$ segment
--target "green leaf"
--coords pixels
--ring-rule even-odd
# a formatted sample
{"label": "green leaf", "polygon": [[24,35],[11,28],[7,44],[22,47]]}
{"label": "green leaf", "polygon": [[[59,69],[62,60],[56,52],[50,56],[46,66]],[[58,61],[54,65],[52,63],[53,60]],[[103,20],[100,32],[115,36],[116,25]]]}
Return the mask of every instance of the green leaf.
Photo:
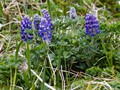
{"label": "green leaf", "polygon": [[63,57],[67,59],[68,58],[72,55],[71,54],[70,52],[63,52]]}

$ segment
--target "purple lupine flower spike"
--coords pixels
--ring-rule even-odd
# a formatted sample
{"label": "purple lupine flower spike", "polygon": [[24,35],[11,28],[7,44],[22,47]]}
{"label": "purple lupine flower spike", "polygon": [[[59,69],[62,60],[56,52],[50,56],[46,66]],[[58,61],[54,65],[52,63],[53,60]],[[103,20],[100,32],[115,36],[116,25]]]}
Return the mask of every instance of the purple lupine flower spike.
{"label": "purple lupine flower spike", "polygon": [[52,30],[53,25],[52,24],[52,20],[49,13],[48,14],[48,10],[44,9],[42,10],[43,16],[48,22],[48,25],[51,30]]}
{"label": "purple lupine flower spike", "polygon": [[86,34],[93,36],[95,36],[95,35],[100,33],[99,27],[99,23],[96,17],[91,13],[90,13],[86,15],[85,19],[86,23],[85,24],[86,30]]}
{"label": "purple lupine flower spike", "polygon": [[41,21],[41,17],[37,14],[35,14],[34,17],[34,22],[33,20],[34,28],[37,30],[39,30],[39,25]]}
{"label": "purple lupine flower spike", "polygon": [[38,33],[39,35],[43,40],[44,41],[47,43],[51,42],[52,36],[52,32],[51,32],[53,25],[52,26],[52,21],[50,15],[49,15],[47,10],[43,9],[45,10],[42,10],[43,14],[43,18],[41,18],[41,23],[40,21]]}
{"label": "purple lupine flower spike", "polygon": [[74,7],[71,7],[69,12],[70,14],[70,18],[75,19],[77,17],[76,10]]}
{"label": "purple lupine flower spike", "polygon": [[33,34],[31,33],[27,33],[27,31],[25,30],[27,30],[31,31],[32,27],[32,24],[28,16],[24,16],[22,19],[20,28],[21,30],[20,35],[21,33],[21,39],[25,42],[28,40],[32,40],[33,38]]}

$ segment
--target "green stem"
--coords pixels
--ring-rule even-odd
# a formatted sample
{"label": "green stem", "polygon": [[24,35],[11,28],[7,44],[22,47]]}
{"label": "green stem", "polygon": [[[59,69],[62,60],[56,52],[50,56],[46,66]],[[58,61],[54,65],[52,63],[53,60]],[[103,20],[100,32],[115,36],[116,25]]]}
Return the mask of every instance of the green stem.
{"label": "green stem", "polygon": [[[57,77],[57,81],[60,81],[60,77],[59,73],[61,65],[61,62],[62,50],[63,47],[61,46],[59,47],[60,49],[58,56],[58,63],[57,68],[58,66]],[[57,83],[58,87],[61,86],[59,82],[57,82],[58,84]]]}
{"label": "green stem", "polygon": [[44,86],[46,73],[46,60],[45,58],[44,64],[43,68],[44,66],[43,75],[43,81],[41,86],[41,90],[44,90]]}
{"label": "green stem", "polygon": [[25,71],[23,72],[24,80],[25,82],[27,87],[30,88],[30,85],[28,81],[29,81],[27,75],[27,71]]}
{"label": "green stem", "polygon": [[15,61],[17,61],[18,57],[18,53],[21,45],[22,45],[23,42],[21,41],[18,46],[16,44],[17,48],[15,54]]}
{"label": "green stem", "polygon": [[10,66],[10,90],[13,90],[11,89],[12,85],[12,70]]}
{"label": "green stem", "polygon": [[29,44],[27,42],[27,47],[26,56],[28,64],[28,70],[30,77],[31,80],[31,73],[30,68],[31,70],[30,58],[30,53]]}
{"label": "green stem", "polygon": [[[16,45],[17,49],[16,47],[15,58],[15,62],[17,62],[18,58],[18,54],[21,44],[22,46],[22,41],[17,45],[16,43]],[[17,69],[15,66],[15,70],[13,83],[13,89],[11,90],[14,90],[15,85],[16,81]]]}

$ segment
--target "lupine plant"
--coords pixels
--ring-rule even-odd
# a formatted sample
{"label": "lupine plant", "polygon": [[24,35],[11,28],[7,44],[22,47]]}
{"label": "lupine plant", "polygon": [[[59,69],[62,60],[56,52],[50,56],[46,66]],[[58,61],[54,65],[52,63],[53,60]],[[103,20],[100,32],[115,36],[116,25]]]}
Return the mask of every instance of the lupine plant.
{"label": "lupine plant", "polygon": [[75,19],[77,16],[76,9],[73,7],[71,7],[69,12],[70,16],[70,18]]}
{"label": "lupine plant", "polygon": [[21,30],[20,35],[21,33],[21,39],[25,42],[28,40],[32,40],[33,39],[33,35],[31,31],[32,27],[32,23],[29,18],[28,16],[24,16],[22,19],[20,28]]}
{"label": "lupine plant", "polygon": [[49,15],[47,10],[45,9],[42,10],[43,14],[43,17],[41,19],[41,23],[40,21],[38,33],[39,35],[43,40],[44,41],[47,43],[51,42],[52,36],[52,32],[51,32],[53,24],[52,26],[52,22],[51,19],[50,15]]}
{"label": "lupine plant", "polygon": [[33,20],[34,28],[37,30],[39,30],[39,25],[41,21],[41,17],[37,14],[35,14]]}
{"label": "lupine plant", "polygon": [[88,14],[87,14],[85,18],[85,23],[86,21],[85,26],[86,30],[86,34],[93,36],[95,36],[95,35],[100,33],[98,20],[97,19],[92,13]]}
{"label": "lupine plant", "polygon": [[29,83],[27,76],[28,78],[29,76],[30,80],[31,81],[31,73],[30,68],[31,70],[30,56],[30,51],[29,42],[26,42],[32,40],[33,38],[32,26],[32,22],[30,20],[28,16],[24,16],[22,19],[20,27],[21,31],[21,33],[20,31],[22,41],[26,43],[27,46],[26,51],[26,56],[27,62],[26,60],[27,64],[23,64],[23,65],[27,65],[25,66],[20,65],[23,67],[26,67],[28,65],[28,72],[27,70],[23,71],[25,82],[28,88],[30,88],[30,84],[33,82],[31,82],[30,81]]}

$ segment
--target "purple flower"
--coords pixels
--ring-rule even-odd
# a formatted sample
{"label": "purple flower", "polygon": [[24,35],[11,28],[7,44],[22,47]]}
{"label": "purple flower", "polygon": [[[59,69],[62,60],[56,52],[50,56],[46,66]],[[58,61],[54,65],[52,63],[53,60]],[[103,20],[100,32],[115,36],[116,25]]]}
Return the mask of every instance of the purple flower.
{"label": "purple flower", "polygon": [[77,17],[76,10],[74,7],[71,7],[69,12],[70,14],[70,18],[75,19]]}
{"label": "purple flower", "polygon": [[40,21],[38,33],[39,35],[43,40],[44,41],[48,43],[51,41],[52,37],[52,32],[51,31],[53,26],[52,23],[50,15],[49,15],[47,10],[43,9],[45,10],[42,10],[43,14],[43,18],[41,18],[41,23]]}
{"label": "purple flower", "polygon": [[48,10],[44,9],[42,10],[43,16],[46,20],[47,20],[49,28],[52,30],[53,25],[52,24],[52,20],[49,13],[48,14]]}
{"label": "purple flower", "polygon": [[37,30],[39,30],[39,25],[41,21],[41,17],[37,14],[34,15],[34,20],[33,18],[34,22],[33,20],[34,28]]}
{"label": "purple flower", "polygon": [[[28,16],[24,16],[22,19],[20,28],[21,30],[21,32],[20,32],[22,40],[25,42],[28,40],[32,40],[33,38],[33,34],[31,33],[32,25],[31,21],[30,21]],[[29,32],[29,33],[28,34],[28,32]]]}
{"label": "purple flower", "polygon": [[97,19],[92,13],[90,13],[86,15],[85,19],[86,23],[85,24],[86,30],[86,34],[93,36],[95,36],[95,35],[100,33],[98,20]]}

